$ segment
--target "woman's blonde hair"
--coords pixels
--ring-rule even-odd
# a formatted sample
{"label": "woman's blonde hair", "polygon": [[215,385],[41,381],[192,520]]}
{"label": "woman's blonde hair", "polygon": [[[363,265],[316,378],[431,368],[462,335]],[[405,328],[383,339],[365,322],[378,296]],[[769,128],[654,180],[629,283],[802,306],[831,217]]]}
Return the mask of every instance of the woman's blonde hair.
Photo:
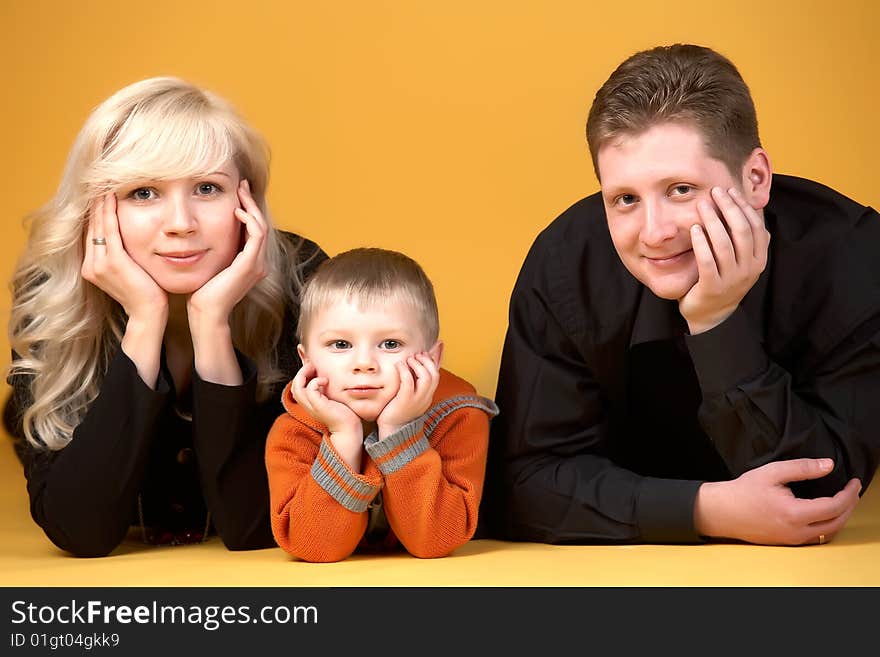
{"label": "woman's blonde hair", "polygon": [[302,282],[296,265],[298,246],[280,237],[271,223],[265,198],[269,171],[269,150],[264,140],[237,113],[229,103],[214,94],[176,78],[164,77],[142,80],[118,91],[95,109],[79,133],[69,155],[57,193],[49,203],[29,217],[30,236],[11,281],[13,300],[9,329],[10,343],[17,356],[10,368],[10,376],[25,376],[29,382],[31,403],[21,410],[24,436],[32,445],[57,450],[65,447],[99,390],[103,377],[124,333],[126,318],[121,306],[102,290],[82,279],[81,272],[89,213],[93,201],[105,193],[137,181],[186,178],[206,174],[232,159],[242,176],[249,181],[252,194],[269,224],[266,253],[269,272],[235,308],[230,319],[235,347],[254,360],[258,369],[258,397],[263,398],[284,375],[278,369],[277,347],[287,304],[296,303]]}

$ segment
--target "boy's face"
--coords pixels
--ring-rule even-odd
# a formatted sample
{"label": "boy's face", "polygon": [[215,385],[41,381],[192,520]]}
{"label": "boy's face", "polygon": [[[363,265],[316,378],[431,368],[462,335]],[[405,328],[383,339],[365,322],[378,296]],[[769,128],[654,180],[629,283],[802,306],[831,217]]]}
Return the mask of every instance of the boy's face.
{"label": "boy's face", "polygon": [[319,310],[311,321],[298,350],[304,363],[312,362],[318,377],[327,377],[326,396],[349,407],[364,421],[373,423],[388,403],[398,392],[400,382],[395,364],[417,353],[427,351],[439,367],[441,344],[427,345],[417,310],[409,303],[391,297],[380,306],[360,307],[352,299],[341,299]]}
{"label": "boy's face", "polygon": [[[706,200],[718,211],[709,193],[713,186],[743,191],[743,181],[734,178],[724,163],[708,155],[702,135],[696,128],[678,123],[660,123],[641,133],[611,140],[599,149],[597,159],[607,220],[612,241],[625,267],[661,299],[681,299],[699,279],[690,236],[690,226],[703,223],[697,210],[697,201]],[[744,197],[751,198],[747,189]]]}

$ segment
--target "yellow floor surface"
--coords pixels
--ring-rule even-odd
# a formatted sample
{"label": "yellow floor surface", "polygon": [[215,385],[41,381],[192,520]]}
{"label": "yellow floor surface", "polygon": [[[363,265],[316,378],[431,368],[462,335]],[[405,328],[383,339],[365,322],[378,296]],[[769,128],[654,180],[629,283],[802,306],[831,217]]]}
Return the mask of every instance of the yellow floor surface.
{"label": "yellow floor surface", "polygon": [[416,586],[880,586],[880,483],[870,488],[844,530],[829,545],[789,548],[728,544],[681,546],[560,546],[480,540],[471,542],[446,559],[422,560],[405,555],[355,556],[335,564],[308,564],[291,558],[278,548],[246,552],[228,552],[217,537],[197,546],[151,547],[130,539],[105,559],[73,559],[53,546],[30,518],[23,475],[5,436],[0,447],[0,586],[252,586],[287,587]]}

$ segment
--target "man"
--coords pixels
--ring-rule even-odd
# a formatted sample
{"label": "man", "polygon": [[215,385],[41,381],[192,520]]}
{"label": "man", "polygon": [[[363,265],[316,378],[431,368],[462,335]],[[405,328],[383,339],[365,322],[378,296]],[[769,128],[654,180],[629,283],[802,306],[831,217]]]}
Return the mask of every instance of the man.
{"label": "man", "polygon": [[620,65],[597,93],[587,122],[587,137],[601,192],[577,202],[541,233],[527,256],[513,292],[496,398],[501,414],[493,421],[483,518],[492,537],[554,543],[625,542],[697,542],[713,538],[782,545],[828,542],[845,524],[878,465],[880,436],[880,216],[816,182],[772,174],[769,157],[760,144],[753,100],[739,73],[727,59],[706,47],[676,45],[639,52]]}

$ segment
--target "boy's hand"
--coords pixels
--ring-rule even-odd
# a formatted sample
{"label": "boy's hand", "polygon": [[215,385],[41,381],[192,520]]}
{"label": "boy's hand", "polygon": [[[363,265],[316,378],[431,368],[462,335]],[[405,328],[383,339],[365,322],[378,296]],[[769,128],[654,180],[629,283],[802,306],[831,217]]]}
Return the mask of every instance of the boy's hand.
{"label": "boy's hand", "polygon": [[377,419],[377,426],[379,441],[397,431],[402,427],[425,413],[429,407],[440,378],[439,367],[426,352],[422,352],[397,363],[396,367],[400,380],[400,386],[397,393],[386,406]]}
{"label": "boy's hand", "polygon": [[716,186],[710,192],[722,216],[718,214],[708,201],[701,201],[697,207],[703,222],[702,228],[696,225],[691,228],[692,246],[698,269],[698,281],[679,301],[680,312],[688,323],[691,334],[704,332],[721,323],[734,312],[745,295],[751,289],[766,266],[770,236],[759,213],[747,203],[738,190],[732,189],[727,192]]}
{"label": "boy's hand", "polygon": [[359,472],[363,447],[363,426],[361,420],[349,407],[326,396],[326,388],[328,381],[325,377],[318,377],[314,366],[310,363],[302,366],[292,381],[291,391],[296,401],[315,418],[327,426],[333,446],[354,472]]}

